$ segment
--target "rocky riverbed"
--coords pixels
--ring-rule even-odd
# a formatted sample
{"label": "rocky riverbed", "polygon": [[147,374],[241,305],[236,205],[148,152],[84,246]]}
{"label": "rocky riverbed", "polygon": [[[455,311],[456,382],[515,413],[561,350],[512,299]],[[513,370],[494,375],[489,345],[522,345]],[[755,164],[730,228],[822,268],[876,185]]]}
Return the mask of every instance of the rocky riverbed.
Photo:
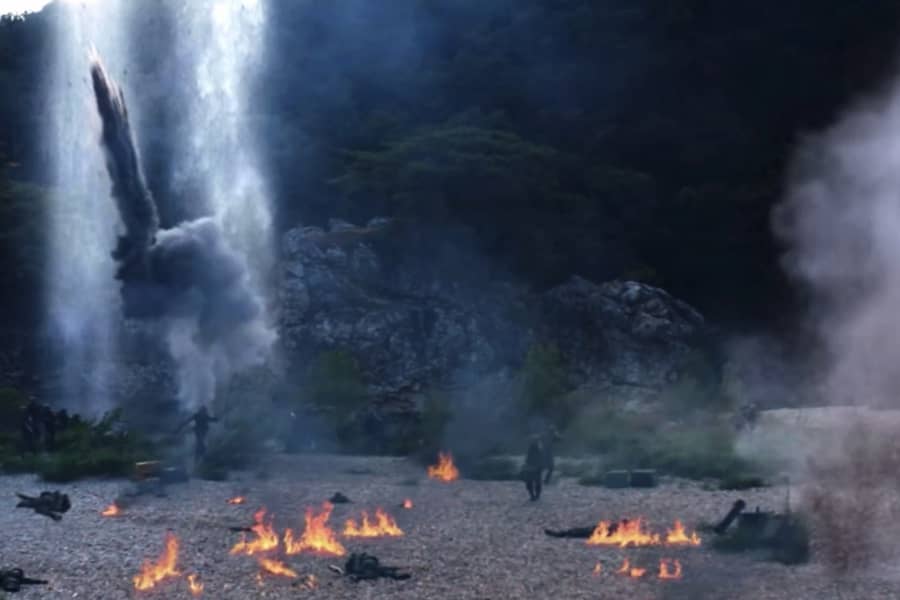
{"label": "rocky riverbed", "polygon": [[[781,509],[785,490],[772,488],[743,492],[709,491],[694,483],[670,481],[653,490],[613,490],[582,486],[567,478],[549,485],[539,502],[530,503],[521,483],[460,480],[446,484],[428,479],[420,467],[403,459],[308,455],[274,458],[262,472],[237,474],[227,482],[194,481],[169,487],[167,497],[143,496],[112,518],[99,514],[127,483],[120,481],[95,481],[53,486],[28,476],[0,477],[0,498],[7,498],[7,508],[0,511],[0,567],[21,567],[28,575],[47,579],[50,585],[32,587],[10,596],[25,600],[55,598],[123,599],[128,598],[191,598],[186,576],[196,573],[204,586],[203,597],[221,599],[272,598],[380,598],[439,599],[558,598],[714,599],[807,598],[896,598],[900,583],[896,566],[836,581],[819,562],[789,568],[743,555],[723,555],[712,550],[705,538],[699,547],[602,548],[587,546],[583,540],[549,538],[542,529],[592,525],[601,519],[643,516],[654,530],[664,531],[680,518],[690,530],[719,518],[739,495],[750,505]],[[411,574],[411,579],[352,582],[330,570],[328,565],[343,565],[343,558],[301,554],[282,558],[299,575],[298,579],[259,574],[256,558],[228,554],[241,535],[227,528],[250,525],[254,511],[265,506],[274,517],[275,530],[302,530],[304,509],[318,507],[338,490],[353,501],[336,505],[329,522],[348,552],[369,552]],[[132,581],[144,562],[160,556],[167,531],[179,538],[177,569],[180,573],[145,592],[134,591]],[[359,540],[340,536],[344,521],[380,507],[393,516],[404,533],[402,537]],[[35,493],[43,489],[60,489],[70,495],[73,507],[60,522],[14,507],[14,492]],[[683,567],[681,580],[661,580],[657,577],[661,558],[677,559]],[[614,573],[627,557],[633,566],[648,568],[644,577],[634,579]],[[244,504],[227,504],[235,495],[247,498]],[[315,587],[304,584],[307,575],[315,575]],[[402,509],[404,499],[412,500],[413,509]],[[598,562],[602,573],[592,574]]]}

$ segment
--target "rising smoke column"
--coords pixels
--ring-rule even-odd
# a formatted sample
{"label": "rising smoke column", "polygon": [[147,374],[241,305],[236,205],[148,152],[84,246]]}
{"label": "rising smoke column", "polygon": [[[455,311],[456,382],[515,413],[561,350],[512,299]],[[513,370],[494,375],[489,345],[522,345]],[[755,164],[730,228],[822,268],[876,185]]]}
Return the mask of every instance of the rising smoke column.
{"label": "rising smoke column", "polygon": [[789,182],[787,199],[775,211],[775,231],[789,246],[784,261],[787,270],[812,293],[815,326],[827,346],[831,363],[828,368],[827,402],[900,407],[900,216],[900,85],[885,98],[860,105],[825,133],[808,140],[799,150]]}
{"label": "rising smoke column", "polygon": [[118,265],[116,277],[120,280],[124,316],[152,320],[160,324],[179,369],[179,390],[183,401],[191,407],[209,403],[215,392],[216,385],[240,370],[263,362],[276,336],[266,325],[261,301],[250,285],[248,270],[241,257],[230,248],[215,219],[202,218],[160,231],[155,205],[143,175],[122,92],[110,78],[97,58],[92,57],[91,74],[98,112],[102,122],[102,141],[114,198],[124,229],[113,255]]}

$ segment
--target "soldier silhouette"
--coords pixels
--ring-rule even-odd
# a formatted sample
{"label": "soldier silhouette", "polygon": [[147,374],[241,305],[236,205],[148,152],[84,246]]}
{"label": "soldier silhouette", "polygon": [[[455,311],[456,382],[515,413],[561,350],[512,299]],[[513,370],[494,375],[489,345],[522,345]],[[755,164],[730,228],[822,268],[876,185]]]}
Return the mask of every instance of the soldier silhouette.
{"label": "soldier silhouette", "polygon": [[209,415],[207,408],[202,405],[182,426],[179,431],[189,423],[193,422],[193,428],[195,439],[195,462],[198,463],[204,458],[206,451],[206,439],[209,429],[209,424],[218,421],[218,419]]}

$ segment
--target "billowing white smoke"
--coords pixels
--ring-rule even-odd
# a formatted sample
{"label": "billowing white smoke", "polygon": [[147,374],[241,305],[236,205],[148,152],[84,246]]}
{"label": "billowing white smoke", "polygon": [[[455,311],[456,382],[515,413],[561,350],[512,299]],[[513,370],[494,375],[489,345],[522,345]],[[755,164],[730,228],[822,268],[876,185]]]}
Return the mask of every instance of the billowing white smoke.
{"label": "billowing white smoke", "polygon": [[775,230],[788,245],[784,266],[810,290],[816,326],[827,346],[830,362],[824,401],[833,404],[856,404],[900,407],[900,232],[900,84],[885,98],[859,105],[827,132],[806,141],[799,153],[789,182],[788,197],[775,213]]}

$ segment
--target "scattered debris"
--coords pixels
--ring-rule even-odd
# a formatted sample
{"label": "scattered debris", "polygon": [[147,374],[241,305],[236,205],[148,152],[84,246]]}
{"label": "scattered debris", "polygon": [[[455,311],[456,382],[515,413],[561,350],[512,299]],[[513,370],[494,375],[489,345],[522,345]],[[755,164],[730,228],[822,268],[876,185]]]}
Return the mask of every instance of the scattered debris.
{"label": "scattered debris", "polygon": [[19,493],[15,494],[20,498],[20,502],[16,506],[16,508],[28,508],[32,509],[37,513],[49,517],[56,521],[62,520],[62,513],[66,512],[71,508],[71,504],[68,495],[60,493],[59,491],[48,492],[44,491],[37,497],[32,497]]}
{"label": "scattered debris", "polygon": [[459,479],[459,472],[453,462],[452,455],[448,453],[439,452],[438,460],[438,464],[427,468],[428,477],[439,481],[450,482]]}
{"label": "scattered debris", "polygon": [[348,497],[337,491],[329,500],[332,504],[338,504],[349,503],[352,501]]}
{"label": "scattered debris", "polygon": [[353,552],[346,562],[344,568],[344,573],[355,581],[376,579],[379,578],[388,578],[398,580],[404,580],[409,579],[412,575],[398,573],[399,567],[388,567],[381,565],[379,559],[374,556],[364,553],[358,554]]}
{"label": "scattered debris", "polygon": [[20,590],[23,585],[45,585],[49,581],[26,577],[23,570],[18,568],[11,569],[0,569],[0,590],[8,592],[16,592]]}

